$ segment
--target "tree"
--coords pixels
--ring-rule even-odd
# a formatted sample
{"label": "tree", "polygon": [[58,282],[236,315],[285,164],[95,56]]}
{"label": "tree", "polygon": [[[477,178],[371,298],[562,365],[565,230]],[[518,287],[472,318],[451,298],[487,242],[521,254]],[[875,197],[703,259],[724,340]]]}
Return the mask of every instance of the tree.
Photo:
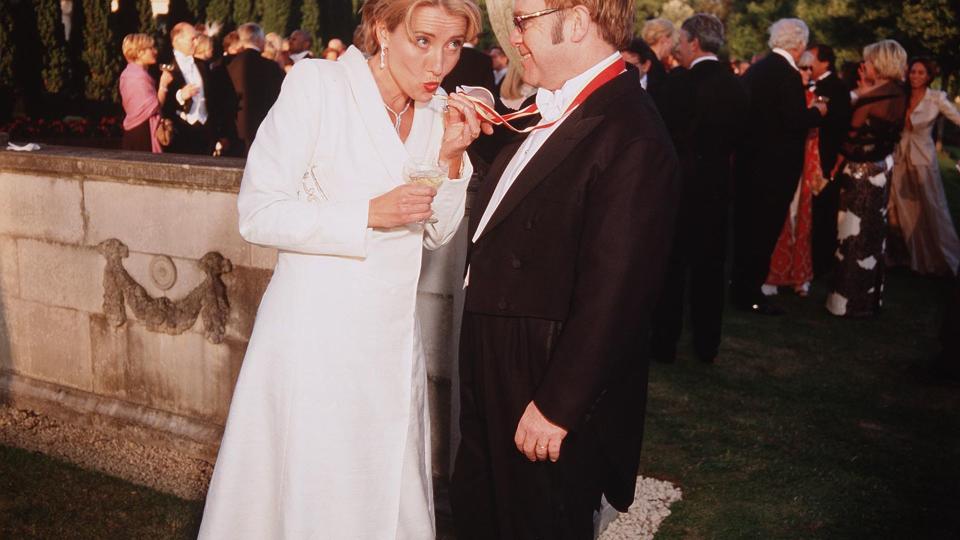
{"label": "tree", "polygon": [[321,29],[320,22],[321,14],[319,0],[303,0],[301,8],[301,21],[298,27],[310,32],[314,37],[314,42],[313,47],[315,50],[320,48],[320,33]]}
{"label": "tree", "polygon": [[15,84],[13,65],[13,59],[15,55],[15,44],[13,38],[13,27],[14,19],[11,12],[3,8],[0,12],[0,51],[4,51],[0,56],[0,88],[4,88],[11,89]]}
{"label": "tree", "polygon": [[260,0],[263,14],[262,25],[265,32],[275,32],[285,37],[289,32],[293,30],[292,26],[294,22],[292,15],[294,13],[292,0]]}
{"label": "tree", "polygon": [[234,21],[232,17],[234,7],[233,0],[209,0],[206,7],[205,14],[207,20],[211,22],[219,22],[227,26],[233,25]]}
{"label": "tree", "polygon": [[669,0],[663,3],[660,16],[669,20],[678,26],[685,20],[695,13],[694,9],[688,3],[683,0]]}
{"label": "tree", "polygon": [[155,17],[153,15],[151,0],[137,0],[137,4],[140,27],[140,32],[149,34],[150,35],[156,35],[158,28]]}
{"label": "tree", "polygon": [[117,103],[118,97],[117,81],[120,69],[118,53],[113,47],[115,41],[108,22],[109,12],[109,3],[98,0],[82,0],[84,20],[83,34],[84,38],[84,49],[82,55],[82,59],[87,71],[85,94],[88,99],[103,102],[109,101]]}
{"label": "tree", "polygon": [[45,90],[50,93],[60,93],[64,88],[69,79],[70,65],[64,35],[59,0],[38,0],[35,5],[37,12],[38,33],[41,45],[42,63],[41,74]]}
{"label": "tree", "polygon": [[234,0],[233,5],[233,20],[237,25],[245,23],[259,20],[261,12],[258,0]]}

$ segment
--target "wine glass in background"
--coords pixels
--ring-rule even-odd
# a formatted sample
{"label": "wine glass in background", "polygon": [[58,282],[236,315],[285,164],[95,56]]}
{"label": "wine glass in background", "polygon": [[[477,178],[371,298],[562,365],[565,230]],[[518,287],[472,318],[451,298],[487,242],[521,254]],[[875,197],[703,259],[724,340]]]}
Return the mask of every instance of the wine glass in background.
{"label": "wine glass in background", "polygon": [[[448,171],[442,166],[435,161],[419,158],[410,158],[405,164],[403,170],[404,179],[406,183],[423,185],[439,189],[443,182],[447,177]],[[424,221],[424,223],[437,223],[437,219],[432,216]]]}
{"label": "wine glass in background", "polygon": [[174,64],[170,63],[166,63],[164,64],[159,64],[159,68],[163,71],[168,72],[173,72],[175,68]]}

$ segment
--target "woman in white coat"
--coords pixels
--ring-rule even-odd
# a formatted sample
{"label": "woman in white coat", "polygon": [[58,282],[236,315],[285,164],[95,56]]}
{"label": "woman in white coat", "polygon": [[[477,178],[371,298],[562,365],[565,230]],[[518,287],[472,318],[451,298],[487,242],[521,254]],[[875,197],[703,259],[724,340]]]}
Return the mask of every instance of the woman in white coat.
{"label": "woman in white coat", "polygon": [[943,92],[928,87],[934,76],[932,61],[919,58],[909,61],[908,78],[910,89],[910,100],[903,132],[896,151],[889,208],[891,231],[891,248],[888,252],[892,263],[907,265],[916,272],[923,274],[952,276],[960,263],[960,241],[950,215],[942,182],[932,130],[940,114],[960,126],[960,113]]}
{"label": "woman in white coat", "polygon": [[[458,61],[461,45],[478,34],[481,13],[471,0],[367,0],[363,7],[359,40],[338,61],[312,60],[297,63],[284,82],[282,93],[260,128],[248,158],[238,200],[240,232],[250,242],[280,249],[279,260],[261,304],[237,384],[209,491],[199,536],[204,539],[427,539],[435,536],[424,359],[415,318],[415,301],[423,247],[436,248],[452,238],[463,215],[466,185],[473,169],[463,151],[484,130],[468,102],[457,96],[436,100],[439,83]],[[447,165],[450,179],[437,188],[403,184],[403,164],[413,157]]]}

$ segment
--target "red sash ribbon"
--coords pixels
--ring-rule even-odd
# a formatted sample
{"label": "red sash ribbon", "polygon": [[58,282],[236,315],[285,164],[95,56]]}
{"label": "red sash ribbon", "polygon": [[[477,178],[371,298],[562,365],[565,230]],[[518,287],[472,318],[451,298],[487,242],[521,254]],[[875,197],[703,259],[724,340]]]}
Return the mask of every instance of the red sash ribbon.
{"label": "red sash ribbon", "polygon": [[478,114],[485,120],[495,125],[502,125],[518,133],[527,133],[535,130],[549,128],[567,116],[588,98],[593,92],[618,76],[626,69],[625,62],[621,57],[613,62],[594,77],[581,91],[558,119],[547,123],[528,127],[524,129],[518,129],[509,122],[516,119],[539,114],[538,108],[536,103],[515,112],[502,115],[496,112],[492,106],[480,99],[467,95],[463,95],[473,103]]}

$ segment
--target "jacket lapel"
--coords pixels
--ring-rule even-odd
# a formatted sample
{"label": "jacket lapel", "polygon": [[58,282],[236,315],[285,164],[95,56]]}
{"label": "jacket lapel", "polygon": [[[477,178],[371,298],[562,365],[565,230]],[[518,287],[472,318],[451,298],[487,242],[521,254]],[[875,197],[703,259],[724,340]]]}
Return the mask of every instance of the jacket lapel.
{"label": "jacket lapel", "polygon": [[497,207],[483,231],[482,236],[491,230],[506,218],[538,184],[544,180],[563,160],[557,157],[567,155],[603,120],[602,116],[583,117],[581,108],[577,108],[545,142],[522,170]]}
{"label": "jacket lapel", "polygon": [[345,66],[353,96],[362,121],[370,137],[373,149],[382,164],[396,185],[402,183],[402,172],[403,166],[408,157],[405,147],[394,129],[386,111],[382,105],[382,98],[362,53],[353,46],[337,61]]}
{"label": "jacket lapel", "polygon": [[[482,232],[481,238],[505,219],[539,183],[558,167],[563,160],[560,156],[566,156],[601,123],[606,113],[607,105],[614,99],[629,91],[641,92],[639,82],[628,70],[597,90],[557,128],[526,165],[507,192]],[[478,195],[477,211],[471,213],[470,237],[474,235],[480,218],[485,211],[493,192],[509,162],[518,149],[523,139],[519,139],[503,149],[499,155]]]}

